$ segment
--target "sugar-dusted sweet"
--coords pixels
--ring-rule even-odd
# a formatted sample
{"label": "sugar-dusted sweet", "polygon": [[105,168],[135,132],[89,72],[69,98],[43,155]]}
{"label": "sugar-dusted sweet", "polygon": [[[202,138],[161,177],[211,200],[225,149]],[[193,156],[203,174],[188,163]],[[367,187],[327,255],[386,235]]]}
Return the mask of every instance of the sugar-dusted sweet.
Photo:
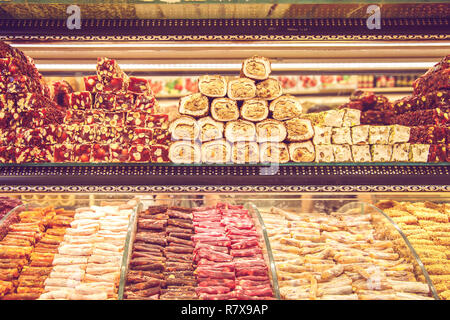
{"label": "sugar-dusted sweet", "polygon": [[370,126],[369,131],[369,144],[389,144],[390,133],[391,127],[387,126]]}
{"label": "sugar-dusted sweet", "polygon": [[163,163],[170,162],[169,155],[169,146],[167,145],[154,145],[150,146],[150,154],[151,162],[156,163]]}
{"label": "sugar-dusted sweet", "polygon": [[228,98],[235,100],[245,100],[255,98],[257,93],[256,85],[254,80],[247,78],[237,78],[231,80],[228,82],[227,93]]}
{"label": "sugar-dusted sweet", "polygon": [[74,92],[65,94],[64,103],[67,107],[78,110],[84,110],[91,109],[93,104],[92,100],[92,96],[90,92],[88,91],[82,91],[78,92]]}
{"label": "sugar-dusted sweet", "polygon": [[196,120],[200,130],[199,137],[199,141],[205,142],[218,139],[222,139],[223,137],[224,128],[224,124],[221,122],[215,120],[210,117],[206,117]]}
{"label": "sugar-dusted sweet", "polygon": [[351,148],[350,145],[342,144],[334,144],[332,145],[334,157],[335,162],[351,162],[353,161]]}
{"label": "sugar-dusted sweet", "polygon": [[145,145],[131,145],[129,151],[129,161],[132,162],[150,162],[152,154],[149,146]]}
{"label": "sugar-dusted sweet", "polygon": [[356,126],[351,128],[351,132],[352,144],[355,145],[362,145],[369,144],[369,130],[370,126],[368,125],[359,125],[361,126]]}
{"label": "sugar-dusted sweet", "polygon": [[350,145],[352,144],[351,129],[350,127],[343,127],[339,128],[336,127],[332,128],[331,138],[331,142],[334,144],[345,144]]}
{"label": "sugar-dusted sweet", "polygon": [[154,112],[156,104],[156,100],[154,95],[146,94],[135,94],[134,97],[134,105],[132,109],[135,110],[146,111],[144,112],[152,113]]}
{"label": "sugar-dusted sweet", "polygon": [[392,125],[390,131],[389,140],[389,144],[400,143],[405,143],[409,141],[410,139],[410,131],[411,131],[410,127],[398,125]]}
{"label": "sugar-dusted sweet", "polygon": [[134,106],[134,95],[131,93],[117,93],[116,96],[116,100],[115,107],[114,111],[126,111],[131,110]]}
{"label": "sugar-dusted sweet", "polygon": [[298,98],[294,96],[290,95],[283,95],[270,102],[269,109],[272,114],[273,119],[281,121],[288,120],[293,118],[302,116],[303,108]]}
{"label": "sugar-dusted sweet", "polygon": [[256,86],[256,96],[261,99],[268,100],[273,100],[281,96],[282,94],[282,87],[280,82],[275,78],[269,78],[264,80],[257,83]]}
{"label": "sugar-dusted sweet", "polygon": [[227,90],[227,81],[225,77],[220,75],[201,75],[198,80],[198,84],[199,92],[204,95],[210,97],[216,98],[218,97],[222,97],[226,96]]}
{"label": "sugar-dusted sweet", "polygon": [[328,163],[330,162],[334,162],[334,155],[333,146],[330,144],[326,145],[315,145],[315,154],[316,154],[315,158],[315,162],[324,162]]}
{"label": "sugar-dusted sweet", "polygon": [[412,162],[427,162],[428,160],[429,153],[430,149],[430,145],[428,144],[411,144],[410,146],[409,157],[409,161]]}
{"label": "sugar-dusted sweet", "polygon": [[360,125],[361,111],[356,109],[352,109],[348,108],[349,109],[342,109],[346,111],[345,112],[342,123],[342,126],[347,127],[351,127]]}
{"label": "sugar-dusted sweet", "polygon": [[69,162],[73,161],[73,154],[74,146],[71,144],[56,144],[58,145],[54,145],[54,162]]}
{"label": "sugar-dusted sweet", "polygon": [[370,150],[370,146],[366,144],[367,145],[353,145],[351,146],[352,156],[354,162],[371,162],[372,158]]}
{"label": "sugar-dusted sweet", "polygon": [[91,161],[92,145],[93,144],[76,144],[74,145],[73,154],[73,161],[76,162],[82,162],[86,163]]}
{"label": "sugar-dusted sweet", "polygon": [[313,162],[315,159],[315,149],[313,143],[310,141],[307,141],[303,142],[299,142],[289,143],[288,146],[289,151],[290,159],[293,162]]}
{"label": "sugar-dusted sweet", "polygon": [[134,77],[130,76],[129,78],[129,82],[128,91],[135,93],[142,94],[152,95],[152,91],[148,80],[144,78]]}
{"label": "sugar-dusted sweet", "polygon": [[241,70],[241,74],[246,77],[256,80],[263,80],[268,78],[271,72],[271,64],[270,60],[264,57],[254,55],[250,58],[245,59],[242,64]]}
{"label": "sugar-dusted sweet", "polygon": [[331,143],[332,127],[326,126],[313,126],[314,132],[313,141],[314,145],[332,144]]}
{"label": "sugar-dusted sweet", "polygon": [[96,143],[92,145],[91,162],[109,162],[110,160],[110,149],[109,144],[100,143]]}
{"label": "sugar-dusted sweet", "polygon": [[209,101],[208,97],[200,93],[195,93],[182,97],[179,101],[178,110],[180,114],[194,117],[198,118],[199,117],[203,117],[207,115],[209,111]]}
{"label": "sugar-dusted sweet", "polygon": [[116,109],[116,96],[114,93],[106,92],[100,92],[96,94],[94,107],[95,109],[99,109],[107,111],[115,111]]}
{"label": "sugar-dusted sweet", "polygon": [[390,162],[392,157],[392,153],[393,147],[392,145],[382,144],[374,144],[376,145],[371,145],[371,149],[372,159],[373,162]]}
{"label": "sugar-dusted sweet", "polygon": [[256,126],[257,142],[281,142],[285,140],[287,136],[287,132],[286,127],[283,122],[273,119],[266,119],[262,121],[255,124],[255,128]]}
{"label": "sugar-dusted sweet", "polygon": [[256,128],[254,123],[246,120],[240,120],[232,121],[226,123],[225,128],[224,135],[227,141],[231,143],[242,141],[255,141],[256,137]]}
{"label": "sugar-dusted sweet", "polygon": [[393,149],[392,154],[391,161],[396,162],[408,162],[409,158],[410,143],[397,143],[393,145]]}
{"label": "sugar-dusted sweet", "polygon": [[128,162],[130,157],[129,152],[130,145],[122,143],[113,143],[111,144],[110,145],[110,161],[113,162],[122,162],[120,163]]}

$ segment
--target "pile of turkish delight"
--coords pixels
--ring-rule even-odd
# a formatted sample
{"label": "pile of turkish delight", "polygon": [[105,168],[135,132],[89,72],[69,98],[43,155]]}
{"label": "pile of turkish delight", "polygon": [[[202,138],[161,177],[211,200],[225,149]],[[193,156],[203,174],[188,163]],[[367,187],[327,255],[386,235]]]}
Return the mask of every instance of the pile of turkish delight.
{"label": "pile of turkish delight", "polygon": [[391,103],[385,96],[359,91],[352,95],[349,103],[344,104],[341,109],[352,109],[360,111],[360,125],[351,128],[351,141],[347,133],[348,140],[352,142],[353,161],[358,162],[360,152],[364,153],[368,160],[384,162],[390,161],[415,162],[443,162],[450,161],[450,129],[449,110],[450,100],[449,55],[420,77],[413,83],[414,91],[412,95]]}
{"label": "pile of turkish delight", "polygon": [[97,75],[84,77],[85,91],[75,92],[69,92],[63,95],[62,104],[67,110],[64,124],[58,127],[57,143],[55,147],[54,162],[168,162],[168,144],[170,137],[167,131],[168,123],[168,115],[154,114],[156,107],[156,101],[149,85],[148,80],[135,77],[129,77],[123,72],[115,60],[106,58],[99,58],[97,65]]}
{"label": "pile of turkish delight", "polygon": [[0,41],[0,163],[43,162],[52,161],[53,157],[53,137],[48,134],[42,134],[50,131],[53,126],[64,121],[64,111],[55,103],[51,97],[49,88],[45,84],[42,77],[37,70],[32,59],[20,51]]}
{"label": "pile of turkish delight", "polygon": [[63,80],[46,85],[31,59],[18,50],[11,47],[0,41],[0,132],[2,143],[0,147],[0,163],[55,162],[168,162],[168,151],[171,138],[168,130],[168,115],[155,113],[157,103],[147,79],[126,76],[114,59],[98,58],[97,75],[84,77],[85,91],[74,92],[70,84]]}

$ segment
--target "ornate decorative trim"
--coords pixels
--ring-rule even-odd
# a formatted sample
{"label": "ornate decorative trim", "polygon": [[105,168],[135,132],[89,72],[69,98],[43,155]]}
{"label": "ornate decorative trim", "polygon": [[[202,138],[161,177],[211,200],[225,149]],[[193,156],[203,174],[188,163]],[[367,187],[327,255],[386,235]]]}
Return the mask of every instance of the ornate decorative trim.
{"label": "ornate decorative trim", "polygon": [[356,186],[344,185],[327,185],[307,186],[303,185],[293,186],[282,185],[278,186],[268,185],[223,186],[201,185],[197,186],[187,185],[156,186],[152,185],[139,186],[127,185],[115,186],[117,185],[89,185],[83,186],[79,185],[75,186],[60,186],[4,185],[0,187],[0,193],[209,193],[214,192],[237,193],[304,193],[327,192],[340,192],[344,193],[355,192],[450,192],[450,185],[442,185],[438,186],[432,185],[416,185],[412,186],[404,185],[399,186],[385,185],[360,185]]}
{"label": "ornate decorative trim", "polygon": [[0,19],[0,40],[28,40],[101,41],[223,41],[339,41],[360,40],[364,41],[377,40],[443,40],[450,39],[448,31],[449,19],[445,18],[427,19],[423,18],[385,19],[381,20],[381,30],[368,30],[365,24],[365,19],[355,18],[331,18],[327,19],[166,19],[156,20],[134,19],[126,20],[116,19],[82,20],[82,26],[80,30],[67,30],[65,20]]}

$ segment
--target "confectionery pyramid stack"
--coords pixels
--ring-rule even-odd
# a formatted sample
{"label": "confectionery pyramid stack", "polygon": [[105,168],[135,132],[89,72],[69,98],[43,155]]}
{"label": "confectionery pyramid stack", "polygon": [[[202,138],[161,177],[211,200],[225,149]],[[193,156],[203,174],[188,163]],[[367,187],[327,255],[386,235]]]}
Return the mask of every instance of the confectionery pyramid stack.
{"label": "confectionery pyramid stack", "polygon": [[279,81],[274,78],[270,77],[271,69],[270,61],[264,57],[254,56],[243,61],[240,77],[229,80],[221,75],[205,75],[200,77],[198,82],[199,92],[181,98],[179,102],[179,112],[182,116],[172,122],[169,128],[172,138],[175,142],[171,145],[169,156],[171,161],[177,163],[269,163],[273,162],[282,163],[290,161],[314,161],[314,148],[311,142],[313,135],[313,129],[309,120],[300,118],[302,111],[302,106],[295,97],[282,94],[282,87]]}
{"label": "confectionery pyramid stack", "polygon": [[[360,126],[352,128],[352,139],[364,132],[369,131],[368,139],[353,141],[353,145],[371,145],[372,161],[383,162],[393,161],[410,162],[448,162],[450,157],[449,149],[450,135],[449,106],[450,88],[448,56],[414,82],[414,94],[391,103],[386,97],[367,92],[358,91],[351,96],[349,103],[344,104],[340,108],[348,108],[361,111]],[[352,150],[366,148],[366,146],[352,146]],[[355,152],[353,162],[358,162]],[[385,154],[380,158],[378,154]],[[373,134],[379,137],[374,139]]]}
{"label": "confectionery pyramid stack", "polygon": [[167,162],[168,144],[170,140],[170,136],[167,131],[168,123],[168,116],[163,114],[155,114],[157,103],[149,85],[148,80],[135,77],[128,77],[121,69],[115,60],[106,58],[99,58],[97,65],[97,75],[84,77],[85,91],[64,94],[63,105],[67,108],[67,112],[58,143],[55,147],[55,162]]}
{"label": "confectionery pyramid stack", "polygon": [[395,115],[392,120],[392,124],[399,124],[411,126],[411,132],[410,143],[423,144],[430,146],[428,160],[430,162],[441,162],[450,161],[450,56],[446,56],[442,60],[420,77],[413,84],[413,95],[409,96],[397,101],[393,103],[393,108]]}
{"label": "confectionery pyramid stack", "polygon": [[53,162],[52,144],[55,142],[52,135],[56,124],[63,123],[64,111],[51,99],[49,90],[35,66],[33,60],[25,55],[20,51],[0,41],[0,134],[1,138],[0,153],[0,163],[42,162]]}

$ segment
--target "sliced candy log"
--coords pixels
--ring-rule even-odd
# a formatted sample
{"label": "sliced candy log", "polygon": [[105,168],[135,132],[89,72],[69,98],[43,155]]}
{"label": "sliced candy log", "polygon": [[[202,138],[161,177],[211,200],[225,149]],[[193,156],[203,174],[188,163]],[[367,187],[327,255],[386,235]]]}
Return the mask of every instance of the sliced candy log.
{"label": "sliced candy log", "polygon": [[242,63],[241,74],[246,77],[257,80],[263,80],[268,78],[271,72],[271,65],[270,60],[264,57],[256,56],[257,55],[247,59]]}

